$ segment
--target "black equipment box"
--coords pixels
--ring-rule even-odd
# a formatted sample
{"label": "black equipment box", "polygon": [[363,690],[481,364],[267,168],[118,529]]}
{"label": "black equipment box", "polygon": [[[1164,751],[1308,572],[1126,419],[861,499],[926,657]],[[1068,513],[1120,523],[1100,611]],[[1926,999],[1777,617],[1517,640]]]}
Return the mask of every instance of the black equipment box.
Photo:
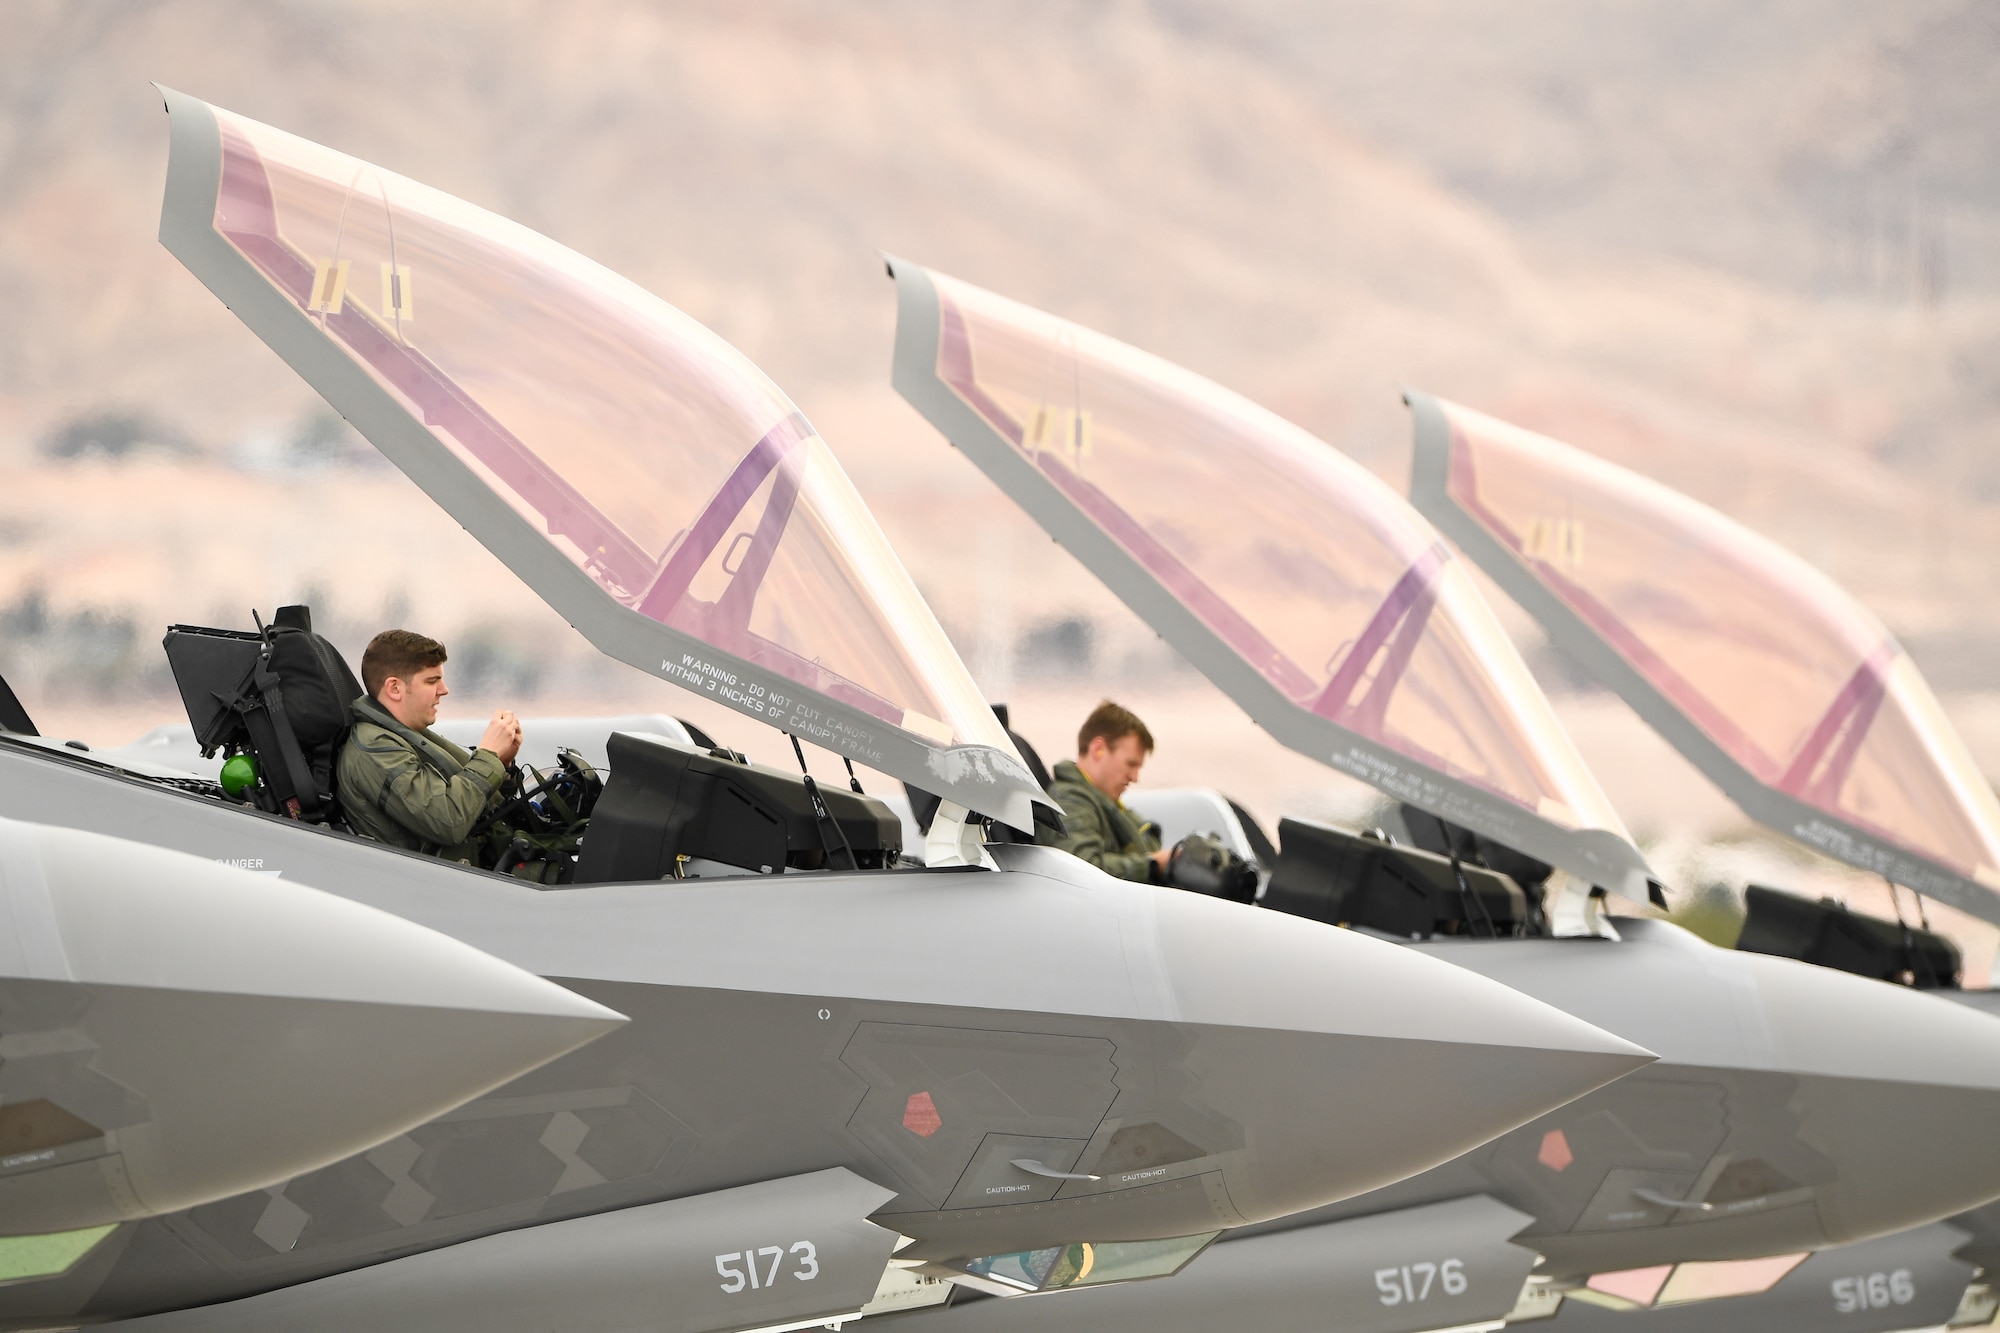
{"label": "black equipment box", "polygon": [[265,649],[263,634],[174,624],[162,643],[198,742],[204,749],[234,738],[230,705],[238,698]]}
{"label": "black equipment box", "polygon": [[576,875],[575,883],[633,882],[676,877],[689,860],[715,862],[756,872],[850,868],[848,850],[853,852],[853,869],[883,869],[893,864],[901,850],[901,821],[885,803],[840,787],[818,788],[832,823],[821,823],[802,776],[653,736],[612,733],[607,746],[609,777],[592,813]]}
{"label": "black equipment box", "polygon": [[1372,837],[1309,821],[1286,818],[1279,823],[1280,852],[1262,901],[1265,907],[1335,924],[1369,927],[1406,938],[1421,939],[1436,935],[1512,937],[1522,932],[1528,917],[1525,893],[1511,877],[1482,866]]}
{"label": "black equipment box", "polygon": [[1933,932],[1859,914],[1830,899],[1817,901],[1754,884],[1746,887],[1746,921],[1736,947],[1740,950],[1790,958],[1867,977],[1922,988],[1956,989],[1960,984],[1963,956],[1952,940]]}
{"label": "black equipment box", "polygon": [[1447,858],[1452,855],[1509,876],[1528,894],[1531,905],[1538,903],[1541,888],[1553,875],[1553,867],[1465,828],[1408,804],[1401,804],[1399,814],[1412,846]]}

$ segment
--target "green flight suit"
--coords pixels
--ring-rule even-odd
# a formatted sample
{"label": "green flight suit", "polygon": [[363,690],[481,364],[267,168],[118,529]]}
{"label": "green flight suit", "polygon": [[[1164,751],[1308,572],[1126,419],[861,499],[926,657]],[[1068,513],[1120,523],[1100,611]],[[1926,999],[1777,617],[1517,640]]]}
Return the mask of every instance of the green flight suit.
{"label": "green flight suit", "polygon": [[1063,809],[1065,829],[1059,836],[1042,827],[1037,830],[1037,843],[1061,848],[1121,879],[1142,882],[1160,882],[1150,856],[1161,849],[1156,830],[1094,786],[1071,759],[1056,763],[1049,793]]}
{"label": "green flight suit", "polygon": [[363,697],[352,702],[354,725],[338,760],[336,789],[345,817],[356,832],[395,846],[475,865],[480,864],[479,845],[470,835],[482,816],[499,804],[508,770],[497,755],[486,749],[468,752],[428,729],[412,730],[395,719],[373,698]]}

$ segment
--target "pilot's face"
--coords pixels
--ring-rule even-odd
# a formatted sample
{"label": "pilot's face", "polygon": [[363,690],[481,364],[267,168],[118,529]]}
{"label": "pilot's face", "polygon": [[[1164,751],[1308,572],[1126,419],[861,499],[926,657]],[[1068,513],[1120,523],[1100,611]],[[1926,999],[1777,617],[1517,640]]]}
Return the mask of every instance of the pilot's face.
{"label": "pilot's face", "polygon": [[411,728],[429,728],[437,721],[440,701],[450,693],[444,682],[442,665],[420,669],[409,678],[391,677],[385,683],[382,701],[396,719]]}
{"label": "pilot's face", "polygon": [[1124,791],[1137,781],[1148,754],[1136,733],[1129,733],[1113,743],[1107,743],[1102,737],[1093,738],[1087,752],[1079,758],[1079,767],[1095,786],[1114,801],[1120,800]]}

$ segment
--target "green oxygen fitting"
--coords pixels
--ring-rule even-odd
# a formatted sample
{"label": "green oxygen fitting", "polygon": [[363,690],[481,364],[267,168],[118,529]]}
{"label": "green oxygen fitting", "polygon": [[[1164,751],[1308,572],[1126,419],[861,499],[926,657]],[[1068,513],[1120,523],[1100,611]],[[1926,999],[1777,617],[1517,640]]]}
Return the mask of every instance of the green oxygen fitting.
{"label": "green oxygen fitting", "polygon": [[254,757],[248,753],[240,752],[230,756],[222,766],[219,781],[226,793],[232,798],[241,798],[245,792],[255,786],[258,780],[257,766]]}

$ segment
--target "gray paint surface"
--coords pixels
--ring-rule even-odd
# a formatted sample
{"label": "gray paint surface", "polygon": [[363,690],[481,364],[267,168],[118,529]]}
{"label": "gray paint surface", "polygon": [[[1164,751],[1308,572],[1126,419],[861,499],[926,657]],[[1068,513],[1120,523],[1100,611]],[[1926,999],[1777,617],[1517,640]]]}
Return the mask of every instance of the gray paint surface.
{"label": "gray paint surface", "polygon": [[1812,1254],[1766,1293],[1638,1310],[1615,1311],[1574,1299],[1565,1300],[1554,1319],[1534,1327],[1581,1333],[1814,1333],[1835,1328],[1843,1333],[1880,1333],[1940,1326],[1956,1312],[1974,1266],[1953,1256],[1966,1236],[1952,1225],[1940,1223],[1864,1243],[1831,1248]]}
{"label": "gray paint surface", "polygon": [[[1246,1213],[1236,1144],[1263,1130],[1256,1117],[1298,1122],[1297,1150],[1362,1155],[1387,1114],[1380,1088],[1423,1086],[1447,1104],[1487,1094],[1492,1070],[1458,1046],[1427,1067],[1409,1059],[1422,1047],[1344,1048],[1332,1057],[1334,1091],[1270,1092],[1269,1069],[1317,1059],[1241,1024],[1246,1020],[1362,1030],[1394,992],[1340,962],[1297,956],[1296,966],[1350,977],[1289,1018],[1281,975],[1232,997],[1222,994],[1266,965],[1252,936],[1232,951],[1227,913],[1281,927],[1284,918],[1111,883],[1048,848],[994,848],[1014,869],[911,876],[808,876],[699,885],[612,886],[576,901],[651,958],[608,959],[635,980],[568,983],[636,1020],[631,1027],[410,1135],[396,1151],[355,1158],[289,1187],[283,1200],[256,1195],[124,1229],[62,1282],[0,1291],[0,1316],[56,1307],[116,1314],[313,1279],[406,1248],[739,1182],[780,1143],[793,1172],[845,1165],[903,1193],[877,1220],[927,1238],[913,1258],[1000,1252],[1032,1243],[1021,1222],[1037,1208],[1089,1206],[1071,1237],[1203,1231]],[[1421,951],[1524,988],[1608,1027],[1660,1042],[1671,1059],[1537,1119],[1430,1172],[1265,1230],[1375,1215],[1484,1193],[1536,1219],[1518,1241],[1550,1256],[1550,1272],[1586,1273],[1682,1259],[1751,1257],[1901,1228],[1970,1206],[2000,1188],[1989,1144],[1996,1096],[1990,1019],[1937,999],[1789,962],[1719,951],[1663,923],[1628,921],[1625,941],[1434,942]],[[514,899],[570,899],[197,801],[94,770],[88,758],[19,750],[28,773],[11,781],[0,743],[0,787],[63,810],[149,826],[207,848],[258,845],[304,873],[336,876],[345,892],[476,925],[483,945],[552,950],[553,917],[516,930]],[[984,1133],[1085,1146],[1071,1165],[1095,1171],[1124,1127],[1143,1123],[1206,1152],[1163,1173],[1013,1206],[963,1207],[984,1185],[971,1170]],[[994,1069],[994,1040],[1044,1089],[1073,1088],[1037,1119],[973,1118],[981,1132],[910,1156],[897,1114],[907,1070],[950,1081],[956,1058]],[[1184,988],[1174,967],[1078,978],[1046,922],[1089,934],[1088,947],[1161,951],[1160,905],[1191,906],[1190,936],[1215,936],[1219,956]],[[1045,992],[1123,1012],[1181,1013],[1180,1024],[1158,1025],[944,1006],[922,998],[949,977],[994,999]],[[716,952],[763,961],[780,994],[656,984],[687,969],[717,968]],[[911,928],[858,906],[902,883],[929,887]],[[292,1250],[273,1250],[258,1229],[289,1206],[308,1216]],[[1675,1198],[1731,1197],[1711,1213],[1680,1213],[1636,1200],[1640,1187]],[[1092,927],[1102,912],[1126,919],[1121,893],[1152,902],[1149,928]],[[887,1000],[800,993],[781,974],[855,991],[864,975]],[[1565,1133],[1576,1160],[1555,1172],[1538,1159],[1550,1131]],[[734,886],[766,907],[733,925],[720,896]],[[491,1181],[520,1175],[523,1149],[546,1166],[496,1194]],[[1104,1112],[1102,1089],[1106,1042],[1118,1099]],[[969,914],[998,933],[974,939],[953,928]],[[603,1155],[616,1142],[644,1145],[640,1160]],[[850,1107],[838,1131],[823,1123],[827,1104]],[[1744,1186],[1733,1162],[1769,1168]],[[163,819],[169,800],[204,815]],[[1190,1094],[1240,1087],[1233,1103]],[[1196,1014],[1226,1022],[1220,1031],[1185,1021]]]}
{"label": "gray paint surface", "polygon": [[897,1235],[864,1219],[889,1193],[842,1169],[833,1169],[710,1194],[504,1232],[226,1304],[130,1321],[132,1333],[252,1333],[291,1328],[367,1329],[380,1333],[603,1333],[672,1328],[677,1333],[720,1333],[853,1314],[874,1295]]}
{"label": "gray paint surface", "polygon": [[[1645,1061],[1640,1050],[1474,975],[1346,931],[1117,881],[1049,848],[994,847],[1009,869],[757,877],[548,890],[211,801],[0,738],[0,787],[13,807],[59,822],[128,830],[201,857],[243,860],[446,932],[631,1017],[620,1031],[381,1146],[277,1187],[123,1228],[62,1278],[0,1288],[0,1327],[136,1314],[239,1297],[514,1228],[715,1192],[773,1177],[843,1167],[896,1193],[876,1220],[918,1240],[905,1256],[935,1262],[1084,1239],[1139,1239],[1202,1232],[1298,1210],[1423,1169]],[[1099,1175],[1026,1200],[1012,1187],[1043,1182],[985,1148],[992,1135],[1031,1141],[1058,1167]],[[929,1096],[942,1124],[924,1135],[909,1129],[913,1094]],[[1342,1150],[1326,1151],[1325,1123],[1342,1126]]]}
{"label": "gray paint surface", "polygon": [[78,831],[0,820],[0,1074],[0,1102],[14,1112],[0,1166],[0,1234],[34,1234],[88,1227],[190,1207],[319,1168],[410,1129],[621,1025],[621,1015],[438,933],[340,898],[176,852]]}
{"label": "gray paint surface", "polygon": [[1406,390],[1415,436],[1410,494],[1412,503],[1543,627],[1555,645],[1580,662],[1752,818],[1831,857],[1939,899],[1990,922],[2000,924],[2000,895],[1954,870],[1880,838],[1864,828],[1805,803],[1760,781],[1728,754],[1454,500],[1448,489],[1452,429],[1435,397]]}
{"label": "gray paint surface", "polygon": [[1049,1294],[992,1300],[898,1316],[882,1323],[883,1333],[978,1333],[1031,1327],[1044,1333],[1148,1333],[1161,1329],[1226,1328],[1244,1333],[1290,1333],[1313,1328],[1337,1328],[1342,1333],[1414,1333],[1500,1319],[1513,1308],[1536,1255],[1508,1239],[1532,1219],[1487,1197],[1475,1196],[1352,1220],[1218,1242],[1173,1277]]}
{"label": "gray paint surface", "polygon": [[[1745,1258],[1856,1241],[1935,1221],[2000,1196],[2000,1149],[1987,1126],[2000,1108],[2000,1033],[1989,1017],[1933,996],[1785,960],[1717,949],[1662,921],[1622,918],[1623,941],[1436,942],[1414,947],[1511,984],[1659,1050],[1661,1062],[1499,1138],[1444,1168],[1312,1215],[1345,1217],[1481,1191],[1537,1216],[1519,1239],[1548,1256],[1546,1271],[1562,1277],[1692,1259]],[[1555,1170],[1544,1162],[1548,1134],[1560,1132],[1571,1160]],[[1664,1208],[1635,1194],[1641,1189],[1666,1198],[1713,1202],[1709,1210]]]}
{"label": "gray paint surface", "polygon": [[1644,902],[1648,869],[1637,848],[1610,830],[1570,830],[1471,784],[1427,766],[1296,704],[1242,657],[971,408],[937,374],[940,319],[937,291],[928,271],[905,260],[889,260],[899,302],[892,382],[899,393],[1119,598],[1279,742],[1404,801],[1560,867],[1585,880]]}

